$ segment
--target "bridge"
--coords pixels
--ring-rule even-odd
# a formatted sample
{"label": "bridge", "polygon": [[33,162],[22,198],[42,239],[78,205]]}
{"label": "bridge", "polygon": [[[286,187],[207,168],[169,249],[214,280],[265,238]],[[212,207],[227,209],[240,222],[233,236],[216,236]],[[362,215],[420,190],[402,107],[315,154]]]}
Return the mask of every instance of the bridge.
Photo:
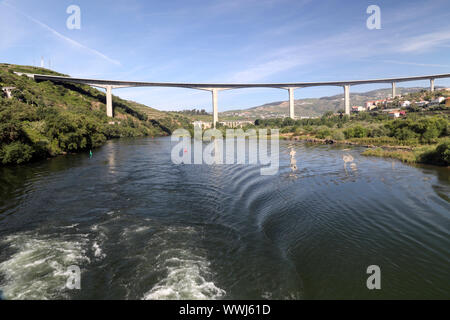
{"label": "bridge", "polygon": [[57,83],[68,83],[83,84],[106,89],[106,96],[107,116],[113,118],[112,89],[135,87],[161,87],[184,88],[210,91],[212,95],[213,123],[215,128],[218,119],[218,92],[224,90],[228,90],[248,88],[274,88],[287,90],[289,95],[289,114],[290,118],[295,119],[294,106],[294,90],[302,88],[324,86],[338,86],[344,88],[344,97],[345,113],[350,115],[350,86],[379,83],[390,83],[392,86],[392,96],[396,97],[396,84],[402,82],[425,80],[430,80],[430,91],[434,92],[434,85],[435,79],[446,78],[450,78],[450,74],[440,74],[417,76],[361,80],[318,82],[280,83],[264,83],[242,84],[235,83],[231,84],[221,83],[182,83],[160,82],[148,82],[128,81],[76,78],[47,75],[21,73],[16,72],[19,75],[25,75],[37,81],[51,81]]}

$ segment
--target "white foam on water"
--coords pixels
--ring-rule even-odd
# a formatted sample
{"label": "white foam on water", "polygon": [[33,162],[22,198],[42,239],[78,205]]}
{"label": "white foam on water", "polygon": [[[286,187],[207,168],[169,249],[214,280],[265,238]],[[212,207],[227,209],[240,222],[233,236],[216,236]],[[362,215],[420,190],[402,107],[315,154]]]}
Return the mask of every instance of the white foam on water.
{"label": "white foam on water", "polygon": [[140,226],[142,227],[138,227],[135,231],[137,233],[149,230],[151,228],[148,226]]}
{"label": "white foam on water", "polygon": [[135,226],[131,227],[126,227],[122,233],[122,237],[127,238],[131,237],[137,234],[141,233],[145,231],[150,230],[151,227],[149,226]]}
{"label": "white foam on water", "polygon": [[80,224],[77,223],[75,224],[67,226],[63,226],[59,228],[63,229],[72,229]]}
{"label": "white foam on water", "polygon": [[3,293],[3,298],[8,299],[17,300],[24,299],[28,300],[41,299],[52,299],[65,298],[67,293],[65,289],[65,285],[68,278],[67,268],[72,265],[77,265],[82,269],[83,265],[90,262],[83,248],[84,244],[82,239],[80,242],[60,239],[55,239],[48,237],[39,237],[29,233],[22,233],[7,237],[3,242],[11,247],[16,252],[6,260],[0,263],[0,272],[4,279],[4,283],[0,284],[0,288]]}
{"label": "white foam on water", "polygon": [[106,231],[105,227],[98,224],[95,225],[93,225],[90,229],[98,235],[94,237],[95,239],[92,245],[92,250],[94,257],[98,259],[102,259],[106,257],[106,255],[103,251],[102,249],[102,245],[107,238]]}
{"label": "white foam on water", "polygon": [[225,296],[226,292],[222,289],[217,287],[213,282],[205,279],[212,276],[209,266],[210,264],[205,258],[194,255],[186,250],[168,250],[158,256],[158,259],[165,258],[157,267],[165,271],[167,276],[156,284],[151,290],[144,295],[143,299],[148,300],[185,300],[189,299],[196,300],[219,299]]}
{"label": "white foam on water", "polygon": [[101,248],[99,244],[95,241],[92,246],[92,250],[94,251],[94,256],[98,258],[102,258],[106,257],[106,254],[103,253]]}

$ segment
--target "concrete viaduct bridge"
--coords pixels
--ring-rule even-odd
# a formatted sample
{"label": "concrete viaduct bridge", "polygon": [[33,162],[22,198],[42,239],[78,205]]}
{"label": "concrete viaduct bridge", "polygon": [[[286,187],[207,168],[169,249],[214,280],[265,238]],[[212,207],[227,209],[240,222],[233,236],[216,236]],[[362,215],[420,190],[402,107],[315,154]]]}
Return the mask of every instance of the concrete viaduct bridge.
{"label": "concrete viaduct bridge", "polygon": [[[69,83],[84,84],[105,89],[106,90],[107,110],[108,117],[113,117],[112,93],[112,89],[134,87],[166,87],[185,88],[210,91],[212,94],[213,121],[214,127],[218,121],[218,91],[247,88],[275,88],[287,90],[289,94],[289,117],[295,119],[294,108],[294,90],[307,87],[328,86],[339,86],[344,88],[345,113],[350,114],[350,86],[377,83],[390,83],[392,86],[392,96],[396,97],[396,83],[403,82],[423,80],[430,80],[430,90],[434,92],[434,83],[435,79],[444,78],[450,78],[450,74],[440,74],[408,77],[345,81],[323,82],[280,83],[233,84],[219,84],[191,83],[143,82],[129,81],[107,80],[76,78],[47,75],[31,74],[24,74],[37,81],[47,81]],[[22,75],[25,73],[18,73],[17,74]]]}

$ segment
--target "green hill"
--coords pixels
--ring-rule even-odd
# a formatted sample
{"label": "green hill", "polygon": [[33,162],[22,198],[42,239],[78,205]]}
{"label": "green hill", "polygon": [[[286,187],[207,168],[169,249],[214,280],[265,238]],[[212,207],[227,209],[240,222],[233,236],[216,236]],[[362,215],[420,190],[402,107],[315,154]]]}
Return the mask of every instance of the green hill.
{"label": "green hill", "polygon": [[135,102],[129,101],[113,96],[113,102],[115,115],[113,119],[106,117],[106,98],[104,93],[87,85],[65,84],[56,84],[48,81],[37,82],[24,75],[20,77],[13,72],[19,72],[40,74],[65,75],[49,70],[35,67],[4,64],[0,64],[0,87],[15,87],[9,100],[0,90],[0,165],[18,164],[63,154],[87,151],[100,146],[109,139],[124,137],[151,136],[161,136],[170,134],[177,127],[190,128],[190,121],[185,117],[156,110]]}

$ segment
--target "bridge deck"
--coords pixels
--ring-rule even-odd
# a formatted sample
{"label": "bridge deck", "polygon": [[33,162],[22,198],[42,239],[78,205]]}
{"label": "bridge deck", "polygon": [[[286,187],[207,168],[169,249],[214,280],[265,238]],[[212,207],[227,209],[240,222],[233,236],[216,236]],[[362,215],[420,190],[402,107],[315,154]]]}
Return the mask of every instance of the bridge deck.
{"label": "bridge deck", "polygon": [[391,78],[374,79],[364,80],[335,81],[327,82],[310,82],[288,83],[254,83],[250,84],[228,83],[182,83],[160,82],[150,82],[130,81],[110,80],[94,79],[65,77],[45,75],[33,74],[32,76],[35,80],[46,81],[80,83],[83,84],[103,86],[126,87],[175,87],[197,89],[229,89],[252,88],[298,88],[320,86],[333,86],[358,85],[376,83],[391,83],[433,79],[444,78],[450,78],[450,74],[437,74],[433,75]]}

